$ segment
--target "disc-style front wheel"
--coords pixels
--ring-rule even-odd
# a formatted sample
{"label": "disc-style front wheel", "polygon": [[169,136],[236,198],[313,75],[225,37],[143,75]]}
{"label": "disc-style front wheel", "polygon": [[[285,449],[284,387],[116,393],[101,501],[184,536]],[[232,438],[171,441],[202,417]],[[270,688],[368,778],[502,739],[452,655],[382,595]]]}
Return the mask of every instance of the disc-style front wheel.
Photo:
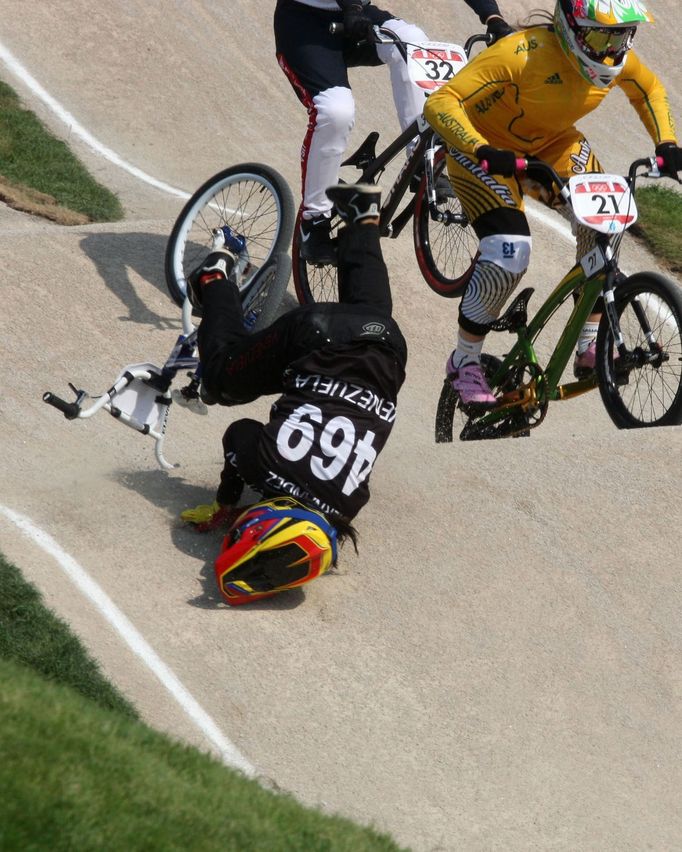
{"label": "disc-style front wheel", "polygon": [[650,272],[632,275],[615,289],[615,305],[627,353],[624,359],[619,356],[606,315],[601,319],[597,340],[597,373],[601,395],[608,414],[618,428],[634,428],[682,424],[682,295],[676,285],[659,274]]}
{"label": "disc-style front wheel", "polygon": [[245,286],[265,267],[274,255],[288,251],[291,243],[295,212],[292,193],[284,178],[275,170],[263,164],[246,163],[233,166],[213,176],[196,191],[183,208],[173,228],[167,244],[165,259],[165,277],[171,297],[181,306],[185,297],[187,276],[200,265],[210,251],[214,229],[226,225],[246,238],[243,282]]}
{"label": "disc-style front wheel", "polygon": [[[417,260],[424,279],[430,288],[440,295],[452,298],[461,296],[470,278],[478,252],[478,239],[462,207],[460,200],[454,193],[448,197],[437,198],[437,205],[442,217],[442,222],[432,218],[426,194],[426,178],[423,177],[417,193],[414,216],[414,243]],[[447,177],[444,150],[439,150],[434,165],[434,178]]]}

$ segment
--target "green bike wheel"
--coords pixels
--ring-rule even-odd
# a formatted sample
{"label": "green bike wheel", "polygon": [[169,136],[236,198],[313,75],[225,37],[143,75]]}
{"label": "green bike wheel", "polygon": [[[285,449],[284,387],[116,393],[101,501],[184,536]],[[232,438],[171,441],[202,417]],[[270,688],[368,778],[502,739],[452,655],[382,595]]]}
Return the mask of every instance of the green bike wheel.
{"label": "green bike wheel", "polygon": [[657,273],[647,272],[630,276],[615,289],[615,304],[621,330],[628,353],[624,359],[619,357],[606,314],[602,318],[598,331],[596,368],[602,400],[610,417],[618,428],[639,428],[682,424],[682,294],[675,284]]}

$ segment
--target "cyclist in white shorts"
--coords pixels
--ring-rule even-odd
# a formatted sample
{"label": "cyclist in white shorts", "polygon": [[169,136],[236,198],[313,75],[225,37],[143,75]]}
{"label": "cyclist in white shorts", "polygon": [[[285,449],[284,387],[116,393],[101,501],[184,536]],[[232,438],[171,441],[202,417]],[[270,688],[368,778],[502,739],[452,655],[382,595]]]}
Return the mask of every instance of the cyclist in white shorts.
{"label": "cyclist in white shorts", "polygon": [[[416,43],[430,40],[420,28],[376,7],[367,0],[278,0],[274,16],[274,29],[278,62],[309,114],[308,130],[301,150],[302,180],[301,256],[310,262],[335,263],[335,251],[330,238],[331,204],[324,191],[327,187],[337,182],[339,169],[354,122],[354,102],[348,77],[348,67],[380,65],[384,63],[389,66],[394,100],[401,128],[406,129],[422,111],[424,98],[409,82],[405,64],[394,46],[374,44],[371,38],[372,26],[377,25],[388,27],[400,40]],[[494,37],[499,38],[511,32],[511,27],[502,19],[496,0],[464,0]],[[343,36],[331,34],[328,26],[333,22],[343,23]]]}

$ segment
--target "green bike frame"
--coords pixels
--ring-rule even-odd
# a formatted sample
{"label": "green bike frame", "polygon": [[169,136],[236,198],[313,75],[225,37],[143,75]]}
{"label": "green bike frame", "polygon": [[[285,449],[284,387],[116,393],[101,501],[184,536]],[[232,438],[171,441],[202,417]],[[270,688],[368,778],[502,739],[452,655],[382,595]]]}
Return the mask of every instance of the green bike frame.
{"label": "green bike frame", "polygon": [[[526,370],[534,381],[533,407],[544,408],[551,401],[568,399],[597,387],[596,376],[562,385],[558,384],[575,349],[581,330],[606,284],[608,278],[614,274],[615,263],[609,261],[597,274],[587,276],[581,263],[576,264],[564,277],[551,293],[530,322],[516,329],[517,341],[491,378],[491,387],[499,386],[510,371],[517,370],[521,376]],[[578,295],[570,316],[545,368],[540,367],[533,344],[554,314],[575,291]],[[509,415],[511,409],[529,405],[529,399],[512,392],[507,400],[503,397],[498,407],[477,419],[478,425],[491,424]]]}

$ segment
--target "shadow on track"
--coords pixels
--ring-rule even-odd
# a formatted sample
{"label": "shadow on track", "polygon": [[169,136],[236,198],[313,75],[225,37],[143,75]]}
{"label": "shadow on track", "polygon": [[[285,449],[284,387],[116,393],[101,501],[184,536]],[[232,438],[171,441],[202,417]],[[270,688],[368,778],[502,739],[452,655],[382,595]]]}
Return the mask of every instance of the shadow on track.
{"label": "shadow on track", "polygon": [[[164,257],[167,236],[150,233],[95,233],[86,235],[81,241],[81,248],[92,261],[105,284],[127,309],[127,315],[119,316],[119,320],[154,326],[159,329],[181,329],[180,312],[170,299],[164,277]],[[157,288],[168,300],[169,316],[162,316],[151,309],[138,295],[134,281],[137,276]]]}

